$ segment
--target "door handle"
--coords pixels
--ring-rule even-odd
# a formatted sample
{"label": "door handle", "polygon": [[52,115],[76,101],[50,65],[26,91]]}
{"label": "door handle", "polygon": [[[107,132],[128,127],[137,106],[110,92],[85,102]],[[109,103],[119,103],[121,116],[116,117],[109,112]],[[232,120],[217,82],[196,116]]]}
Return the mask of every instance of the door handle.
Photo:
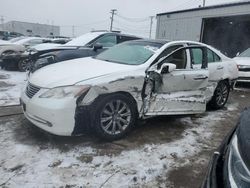
{"label": "door handle", "polygon": [[204,75],[200,75],[196,77],[195,76],[194,80],[204,80],[208,78],[209,77]]}
{"label": "door handle", "polygon": [[217,70],[220,70],[224,68],[223,66],[217,66]]}

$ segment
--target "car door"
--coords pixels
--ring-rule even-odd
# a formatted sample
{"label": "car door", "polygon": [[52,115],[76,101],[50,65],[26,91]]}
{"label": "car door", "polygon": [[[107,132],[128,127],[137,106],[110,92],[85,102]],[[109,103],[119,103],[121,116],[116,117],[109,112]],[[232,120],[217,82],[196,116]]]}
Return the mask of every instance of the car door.
{"label": "car door", "polygon": [[[208,48],[204,47],[206,51],[205,58],[207,58],[208,64],[209,76],[209,80],[210,84],[213,84],[215,81],[216,83],[222,79],[224,71],[224,64],[221,60],[219,56],[214,52]],[[193,60],[192,59],[193,68],[195,69],[197,68],[198,70],[201,66],[202,61],[199,61],[199,56],[202,54],[196,49],[192,49],[194,50],[190,50],[191,55]]]}
{"label": "car door", "polygon": [[[189,51],[188,49],[199,49],[204,53],[204,49],[201,47],[183,47],[176,50],[163,59],[160,60],[154,65],[148,69],[143,89],[143,112],[145,116],[153,115],[190,114],[201,113],[206,110],[206,89],[208,82],[208,76],[207,63],[203,57],[203,56],[200,57],[202,61],[202,67],[198,69],[193,69],[190,64]],[[172,70],[169,69],[174,65],[176,68]]]}

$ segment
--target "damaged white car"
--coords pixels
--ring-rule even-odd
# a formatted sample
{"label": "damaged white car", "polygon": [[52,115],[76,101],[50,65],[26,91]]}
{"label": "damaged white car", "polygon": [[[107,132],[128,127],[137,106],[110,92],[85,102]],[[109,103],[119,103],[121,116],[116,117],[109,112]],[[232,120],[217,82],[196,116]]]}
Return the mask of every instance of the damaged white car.
{"label": "damaged white car", "polygon": [[238,71],[235,62],[210,46],[200,43],[185,41],[176,41],[172,42],[153,40],[138,40],[136,41],[129,41],[113,47],[95,57],[91,57],[71,60],[45,67],[39,70],[30,76],[28,83],[22,94],[21,99],[24,113],[27,119],[37,126],[46,131],[56,135],[62,135],[66,136],[82,134],[89,130],[94,130],[98,136],[110,140],[121,138],[134,126],[138,118],[145,118],[158,115],[187,114],[205,113],[207,102],[216,109],[223,107],[227,101],[230,90],[230,86],[234,80],[238,77]]}

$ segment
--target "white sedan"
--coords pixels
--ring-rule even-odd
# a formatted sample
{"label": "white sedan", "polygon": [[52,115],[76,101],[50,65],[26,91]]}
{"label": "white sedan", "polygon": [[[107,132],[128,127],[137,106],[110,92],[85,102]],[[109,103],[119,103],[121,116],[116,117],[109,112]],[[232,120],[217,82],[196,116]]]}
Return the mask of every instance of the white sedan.
{"label": "white sedan", "polygon": [[215,109],[222,108],[227,101],[230,90],[230,86],[234,80],[238,77],[238,72],[236,64],[232,59],[228,58],[215,49],[211,47],[201,43],[186,41],[176,41],[172,42],[155,40],[137,40],[123,43],[115,46],[95,57],[82,58],[63,62],[59,64],[54,64],[40,69],[30,76],[28,83],[22,94],[21,99],[24,113],[27,119],[37,126],[46,131],[56,135],[79,135],[91,129],[95,131],[97,135],[105,139],[112,140],[120,138],[126,134],[135,124],[137,118],[145,118],[153,116],[162,115],[193,114],[205,112],[207,103],[208,103]]}
{"label": "white sedan", "polygon": [[237,82],[246,82],[246,83],[250,82],[250,48],[249,48],[243,52],[233,59],[236,61],[236,62],[238,66],[239,72],[239,79],[238,77]]}

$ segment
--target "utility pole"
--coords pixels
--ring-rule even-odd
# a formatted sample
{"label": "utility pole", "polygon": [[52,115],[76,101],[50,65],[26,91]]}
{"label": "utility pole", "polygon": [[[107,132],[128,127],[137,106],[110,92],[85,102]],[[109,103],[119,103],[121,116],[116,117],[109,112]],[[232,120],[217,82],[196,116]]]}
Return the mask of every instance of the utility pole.
{"label": "utility pole", "polygon": [[112,9],[110,13],[111,13],[111,18],[110,16],[111,22],[110,27],[110,31],[112,31],[113,27],[113,22],[115,13],[117,10],[116,9]]}
{"label": "utility pole", "polygon": [[207,0],[203,0],[203,7],[205,7],[206,1]]}
{"label": "utility pole", "polygon": [[150,29],[149,38],[151,38],[152,33],[152,29],[154,16],[150,16]]}
{"label": "utility pole", "polygon": [[1,16],[1,19],[0,19],[2,27],[2,30],[4,30],[4,18],[5,17]]}

